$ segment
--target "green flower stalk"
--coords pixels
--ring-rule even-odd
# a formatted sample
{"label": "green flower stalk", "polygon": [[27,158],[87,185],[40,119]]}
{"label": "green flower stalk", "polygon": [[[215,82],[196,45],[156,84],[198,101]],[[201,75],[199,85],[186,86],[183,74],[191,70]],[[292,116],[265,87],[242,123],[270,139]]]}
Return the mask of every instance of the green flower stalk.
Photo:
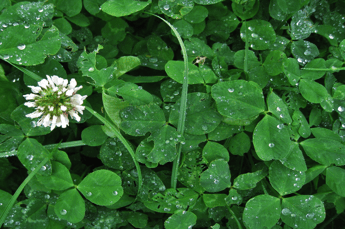
{"label": "green flower stalk", "polygon": [[77,121],[79,122],[81,118],[77,113],[83,114],[84,107],[82,105],[87,96],[83,96],[75,93],[82,88],[82,86],[76,87],[77,83],[75,79],[72,79],[68,85],[68,80],[59,77],[55,75],[52,76],[46,75],[47,79],[44,79],[38,82],[38,86],[30,86],[32,93],[25,95],[23,95],[26,100],[34,100],[29,102],[25,102],[24,105],[28,107],[35,107],[36,109],[33,113],[27,114],[26,117],[33,118],[37,118],[41,117],[37,123],[37,126],[51,127],[51,131],[56,127],[66,128],[69,124],[68,114]]}

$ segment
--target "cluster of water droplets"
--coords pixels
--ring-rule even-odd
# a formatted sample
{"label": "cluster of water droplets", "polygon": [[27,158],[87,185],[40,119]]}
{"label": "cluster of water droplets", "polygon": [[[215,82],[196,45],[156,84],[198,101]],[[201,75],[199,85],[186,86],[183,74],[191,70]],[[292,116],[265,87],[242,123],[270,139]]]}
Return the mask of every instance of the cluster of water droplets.
{"label": "cluster of water droplets", "polygon": [[160,92],[163,98],[164,102],[176,102],[181,96],[182,86],[175,81],[171,79],[168,79],[161,84],[160,88]]}

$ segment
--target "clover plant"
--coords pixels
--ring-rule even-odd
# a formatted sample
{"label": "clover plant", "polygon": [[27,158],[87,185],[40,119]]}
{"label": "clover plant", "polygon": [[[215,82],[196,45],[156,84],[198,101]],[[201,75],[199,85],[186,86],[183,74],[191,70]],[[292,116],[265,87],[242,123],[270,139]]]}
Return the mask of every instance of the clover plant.
{"label": "clover plant", "polygon": [[66,228],[106,229],[117,228],[188,229],[193,228],[283,229],[343,228],[345,215],[345,83],[343,75],[345,56],[345,3],[339,0],[47,0],[1,0],[0,6],[0,227],[9,228],[61,229]]}

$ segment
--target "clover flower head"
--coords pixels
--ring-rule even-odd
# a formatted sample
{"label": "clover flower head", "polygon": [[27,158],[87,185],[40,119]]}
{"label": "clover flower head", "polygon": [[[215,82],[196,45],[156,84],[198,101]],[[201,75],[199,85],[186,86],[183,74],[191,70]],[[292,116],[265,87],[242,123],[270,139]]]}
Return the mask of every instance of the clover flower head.
{"label": "clover flower head", "polygon": [[25,102],[24,105],[28,107],[35,107],[36,109],[33,113],[27,114],[26,117],[33,118],[37,118],[41,117],[37,123],[37,126],[51,127],[51,131],[56,127],[66,128],[69,124],[68,113],[73,118],[79,122],[81,118],[77,113],[83,114],[84,107],[82,105],[87,96],[83,96],[75,93],[83,87],[81,86],[77,87],[77,83],[74,78],[70,80],[69,85],[67,80],[54,75],[52,76],[46,75],[47,79],[43,79],[38,82],[38,86],[30,86],[32,93],[24,95],[23,96],[26,100],[30,100],[29,102]]}

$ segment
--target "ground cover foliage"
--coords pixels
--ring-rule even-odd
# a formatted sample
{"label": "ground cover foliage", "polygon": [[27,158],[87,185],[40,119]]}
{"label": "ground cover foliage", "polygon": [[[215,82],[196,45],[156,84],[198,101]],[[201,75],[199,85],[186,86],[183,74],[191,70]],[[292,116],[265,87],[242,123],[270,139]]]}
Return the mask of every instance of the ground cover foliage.
{"label": "ground cover foliage", "polygon": [[[5,228],[91,228],[168,228],[246,228],[250,229],[271,228],[342,228],[344,224],[345,196],[345,84],[343,75],[345,55],[345,5],[343,1],[331,0],[63,0],[35,1],[3,0],[0,4],[0,215],[0,223]],[[24,105],[24,95],[30,93],[30,87],[47,76],[55,75],[68,80],[74,79],[84,87],[77,92],[87,96],[83,104],[86,108],[79,122],[70,118],[68,128],[37,126],[38,118],[32,119],[25,116],[35,110]]]}

